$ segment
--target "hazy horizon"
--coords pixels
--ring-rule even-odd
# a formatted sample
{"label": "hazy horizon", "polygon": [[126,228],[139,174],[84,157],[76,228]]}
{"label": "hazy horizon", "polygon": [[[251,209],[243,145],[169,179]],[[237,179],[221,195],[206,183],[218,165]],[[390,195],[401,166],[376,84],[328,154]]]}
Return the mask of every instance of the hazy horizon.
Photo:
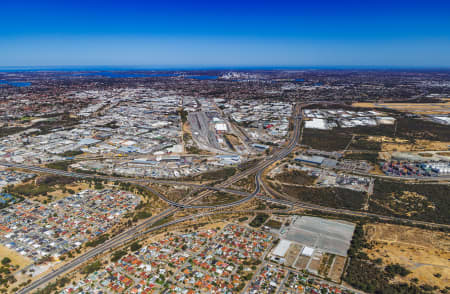
{"label": "hazy horizon", "polygon": [[46,66],[0,66],[0,71],[74,71],[156,71],[154,72],[163,71],[245,71],[260,70],[287,71],[330,70],[366,70],[381,71],[412,70],[438,70],[446,71],[450,70],[450,66],[399,66],[379,65],[375,66],[365,65],[343,65],[329,66],[325,65],[319,66],[248,66],[239,65],[233,66],[218,66],[162,66],[140,65],[48,65]]}

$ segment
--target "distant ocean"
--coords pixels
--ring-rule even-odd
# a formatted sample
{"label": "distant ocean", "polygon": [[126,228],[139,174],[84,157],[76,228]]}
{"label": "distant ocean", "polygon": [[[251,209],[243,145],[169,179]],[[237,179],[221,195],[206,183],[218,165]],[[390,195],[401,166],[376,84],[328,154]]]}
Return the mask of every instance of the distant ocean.
{"label": "distant ocean", "polygon": [[76,73],[72,75],[77,76],[98,76],[114,78],[133,78],[156,77],[181,77],[193,79],[204,80],[214,80],[218,78],[218,76],[208,75],[187,75],[168,73],[143,74],[137,73],[136,74],[123,72],[124,73],[118,72],[90,72],[88,73]]}
{"label": "distant ocean", "polygon": [[170,73],[164,74],[160,73],[156,74],[138,74],[128,73],[108,72],[94,72],[90,73],[77,73],[72,75],[77,76],[100,76],[114,78],[132,78],[153,77],[170,77],[177,76],[179,75],[173,74],[168,74]]}
{"label": "distant ocean", "polygon": [[11,82],[3,80],[0,80],[0,85],[4,84],[9,85],[16,87],[26,87],[31,86],[31,83],[29,82]]}

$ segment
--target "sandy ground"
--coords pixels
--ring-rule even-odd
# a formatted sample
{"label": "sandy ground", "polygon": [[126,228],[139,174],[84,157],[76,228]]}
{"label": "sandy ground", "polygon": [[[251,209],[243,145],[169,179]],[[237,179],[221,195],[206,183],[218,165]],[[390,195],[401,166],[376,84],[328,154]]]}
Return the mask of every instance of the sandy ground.
{"label": "sandy ground", "polygon": [[292,266],[294,262],[295,262],[297,257],[300,253],[301,249],[303,249],[303,246],[301,245],[296,243],[292,243],[289,248],[288,251],[285,256],[285,261],[286,259],[285,265],[288,266]]}
{"label": "sandy ground", "polygon": [[344,268],[346,260],[346,257],[340,256],[336,256],[334,262],[331,267],[330,272],[329,270],[328,276],[332,281],[336,282],[340,282],[341,278]]}
{"label": "sandy ground", "polygon": [[408,282],[413,278],[417,278],[420,284],[428,284],[432,286],[437,286],[442,289],[450,284],[450,236],[445,233],[404,226],[385,224],[370,224],[365,226],[366,234],[369,241],[373,241],[374,247],[366,252],[373,259],[381,258],[383,261],[383,265],[398,263],[413,272],[405,277],[396,277],[397,281]]}
{"label": "sandy ground", "polygon": [[353,103],[352,106],[357,107],[370,108],[374,108],[375,106],[375,104],[374,103],[366,102],[356,102],[358,103]]}
{"label": "sandy ground", "polygon": [[381,148],[382,152],[392,152],[396,151],[400,152],[419,151],[447,151],[450,144],[450,142],[446,142],[425,140],[416,140],[415,144],[410,144],[407,140],[382,136],[369,136],[367,139],[370,141],[382,142],[382,146]]}
{"label": "sandy ground", "polygon": [[[66,189],[70,189],[75,191],[76,192],[83,190],[90,189],[89,186],[89,184],[82,182],[78,183],[75,183],[71,185],[66,185]],[[71,195],[69,192],[63,193],[64,192],[60,189],[57,190],[47,194],[52,195],[52,201],[59,200],[63,198]]]}
{"label": "sandy ground", "polygon": [[371,103],[364,102],[360,103],[355,103],[351,105],[355,107],[376,108],[387,108],[405,112],[411,112],[419,114],[446,114],[450,113],[450,102],[440,103],[375,103]]}
{"label": "sandy ground", "polygon": [[242,144],[241,143],[238,138],[238,137],[232,134],[225,134],[225,137],[230,141],[233,146],[237,146]]}
{"label": "sandy ground", "polygon": [[28,265],[32,263],[32,260],[24,256],[23,256],[15,251],[8,248],[2,245],[0,245],[0,259],[2,259],[5,257],[7,257],[11,259],[11,263],[14,265],[19,265],[19,270]]}
{"label": "sandy ground", "polygon": [[[185,133],[191,136],[192,138],[192,134],[189,124],[187,122],[182,125],[182,132],[184,136]],[[184,142],[184,138],[182,135],[183,145],[183,150],[185,153],[185,148],[186,142]]]}
{"label": "sandy ground", "polygon": [[319,254],[316,250],[313,255],[309,264],[308,268],[309,270],[318,272],[320,267],[321,261],[322,263],[323,256],[320,252]]}
{"label": "sandy ground", "polygon": [[53,262],[51,263],[44,264],[37,266],[31,266],[28,270],[32,269],[32,272],[28,271],[24,274],[20,271],[16,273],[15,277],[17,280],[16,282],[10,285],[8,294],[9,293],[15,293],[11,291],[16,287],[19,287],[20,289],[19,285],[27,281],[28,280],[37,280],[47,274],[53,269],[55,269],[59,267],[64,264],[61,262]]}

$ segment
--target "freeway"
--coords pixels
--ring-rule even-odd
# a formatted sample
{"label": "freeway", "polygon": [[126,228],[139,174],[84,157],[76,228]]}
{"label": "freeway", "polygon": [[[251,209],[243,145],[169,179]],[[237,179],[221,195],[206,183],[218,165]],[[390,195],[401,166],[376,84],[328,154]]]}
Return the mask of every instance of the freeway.
{"label": "freeway", "polygon": [[[301,125],[301,120],[298,115],[300,111],[300,108],[297,104],[294,116],[295,120],[295,124],[294,131],[288,145],[277,153],[261,161],[254,166],[230,178],[224,182],[216,186],[211,186],[171,180],[129,178],[99,175],[87,174],[48,168],[37,166],[32,166],[18,163],[4,162],[0,162],[0,165],[13,168],[19,168],[27,170],[78,178],[94,178],[111,181],[115,181],[133,183],[137,184],[155,194],[164,201],[173,206],[181,208],[192,208],[196,209],[218,207],[229,207],[241,204],[254,198],[260,191],[260,185],[261,175],[267,167],[279,160],[287,156],[297,146]],[[213,206],[209,205],[199,205],[185,204],[173,201],[167,198],[163,195],[155,190],[139,183],[151,183],[160,184],[181,185],[188,186],[199,189],[205,189],[213,191],[219,191],[238,195],[246,197],[235,202],[217,205]],[[227,189],[226,186],[236,182],[256,172],[255,180],[256,186],[254,192],[250,194],[242,191]],[[204,196],[208,194],[200,194]]]}
{"label": "freeway", "polygon": [[[146,189],[153,193],[166,202],[171,205],[182,208],[208,208],[208,206],[200,206],[178,203],[167,198],[163,195],[150,187],[142,184],[143,183],[148,183],[165,184],[187,186],[199,189],[207,189],[207,190],[224,192],[252,198],[259,192],[259,188],[252,195],[246,192],[230,189],[224,187],[204,185],[186,182],[180,182],[168,180],[145,179],[141,179],[106,176],[101,176],[60,170],[47,168],[38,166],[32,166],[23,164],[4,162],[0,162],[1,166],[16,168],[20,168],[26,170],[45,173],[78,178],[93,178],[111,181],[113,181],[133,183]],[[250,199],[243,199],[236,203],[236,205],[249,200]],[[230,204],[223,204],[224,206],[228,206]]]}
{"label": "freeway", "polygon": [[[40,286],[44,285],[60,275],[69,271],[81,265],[90,259],[103,254],[107,251],[127,243],[139,237],[158,230],[183,222],[200,218],[211,215],[220,214],[225,214],[230,212],[221,210],[219,211],[212,210],[210,211],[188,216],[143,230],[146,225],[143,223],[133,228],[134,233],[130,235],[122,233],[115,237],[119,237],[112,243],[104,243],[98,246],[87,253],[81,259],[77,258],[45,276],[17,292],[19,294],[28,293]],[[274,212],[273,210],[236,210],[235,213],[247,213]],[[154,221],[159,215],[146,220],[149,221]],[[163,213],[166,217],[168,214]],[[107,241],[113,241],[111,239]],[[165,211],[171,210],[169,209]]]}
{"label": "freeway", "polygon": [[134,237],[140,230],[144,229],[159,220],[169,215],[174,212],[177,208],[171,207],[158,215],[145,220],[145,221],[119,234],[108,240],[104,243],[94,248],[82,255],[65,264],[59,268],[55,270],[18,291],[17,293],[20,294],[28,293],[46,284],[55,278],[75,268],[84,263],[90,259],[95,257],[111,249],[115,248],[120,245],[126,243]]}
{"label": "freeway", "polygon": [[375,218],[382,220],[388,221],[392,221],[415,224],[416,225],[424,225],[434,227],[450,229],[450,225],[422,221],[409,219],[405,218],[394,217],[382,215],[361,211],[357,211],[342,209],[327,207],[305,202],[298,201],[287,195],[282,194],[276,191],[275,191],[264,182],[260,184],[267,194],[275,198],[266,197],[258,195],[257,198],[264,201],[284,205],[302,208],[312,210],[316,210],[329,213],[336,214],[349,215],[351,216]]}
{"label": "freeway", "polygon": [[[249,194],[241,191],[238,192],[248,194],[246,198],[231,203],[219,205],[191,205],[196,201],[210,194],[213,190],[202,192],[197,197],[190,199],[185,203],[168,202],[170,200],[160,193],[154,190],[150,190],[162,199],[172,205],[172,206],[161,213],[145,220],[141,223],[113,237],[102,244],[79,256],[73,259],[62,266],[18,291],[17,294],[23,294],[28,293],[46,284],[57,277],[74,269],[91,259],[107,251],[125,244],[141,235],[183,220],[179,219],[161,226],[154,227],[147,229],[154,223],[174,213],[182,208],[207,208],[216,209],[238,205],[253,198],[259,193],[261,176],[265,169],[272,164],[288,155],[297,146],[301,125],[301,119],[299,118],[300,106],[296,104],[296,110],[294,114],[294,118],[295,124],[291,139],[286,147],[275,154],[261,161],[254,166],[240,173],[234,175],[218,185],[213,189],[222,189],[256,172],[255,178],[256,188],[254,192]],[[95,177],[92,175],[82,174],[22,165],[1,162],[0,165],[15,167],[32,170],[84,178],[88,178]],[[127,178],[108,177],[104,179],[132,182],[137,183]],[[152,188],[142,185],[140,186],[150,189]],[[199,188],[205,188],[201,184]],[[183,183],[174,182],[178,185]],[[226,189],[231,192],[235,190]],[[170,181],[164,181],[165,184]]]}
{"label": "freeway", "polygon": [[[111,177],[105,178],[114,181],[123,181],[136,183],[149,190],[172,206],[159,214],[146,220],[139,224],[115,236],[84,254],[74,259],[52,272],[22,289],[18,293],[27,293],[44,285],[55,278],[76,268],[92,258],[101,254],[107,251],[125,244],[138,237],[150,232],[193,218],[215,213],[224,213],[224,211],[218,212],[208,212],[175,220],[159,226],[151,227],[151,225],[183,208],[209,208],[215,210],[222,210],[228,207],[238,205],[256,197],[261,200],[292,206],[323,211],[333,213],[365,217],[375,217],[386,220],[402,221],[448,228],[450,226],[418,221],[414,221],[393,217],[379,215],[363,212],[331,208],[297,201],[293,201],[264,197],[259,194],[261,187],[271,196],[280,197],[276,192],[267,187],[261,177],[266,168],[291,153],[297,144],[300,136],[301,126],[302,121],[299,115],[300,108],[297,104],[294,117],[295,125],[292,137],[286,147],[275,154],[261,161],[254,166],[231,177],[222,183],[214,187],[173,181],[159,180],[135,179]],[[188,185],[200,189],[208,189],[197,196],[182,203],[175,202],[168,199],[163,195],[147,186],[140,184],[143,182],[147,182],[182,185]],[[246,197],[238,201],[231,203],[219,205],[193,205],[194,202],[212,193],[214,191],[221,191],[239,194]],[[228,189],[226,187],[250,175],[256,173],[255,178],[256,188],[254,192],[250,193]],[[64,174],[63,175],[86,177],[95,177],[97,176],[74,173]],[[60,174],[63,171],[44,169],[43,172]],[[26,169],[30,166],[13,166],[9,163],[7,164],[12,167],[20,167]]]}

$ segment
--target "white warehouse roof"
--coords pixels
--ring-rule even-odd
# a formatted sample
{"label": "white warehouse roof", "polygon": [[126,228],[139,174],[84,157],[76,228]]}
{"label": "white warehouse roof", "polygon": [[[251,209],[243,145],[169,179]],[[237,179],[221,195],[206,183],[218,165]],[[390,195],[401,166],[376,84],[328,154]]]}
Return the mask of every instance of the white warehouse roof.
{"label": "white warehouse roof", "polygon": [[302,255],[311,257],[309,256],[313,256],[312,255],[314,251],[314,248],[313,248],[306,246],[305,246],[301,254]]}
{"label": "white warehouse roof", "polygon": [[326,120],[317,118],[313,118],[313,119],[309,121],[305,121],[305,128],[310,128],[317,129],[326,130],[330,129],[327,124]]}
{"label": "white warehouse roof", "polygon": [[218,131],[227,131],[227,125],[224,123],[216,123],[215,125],[215,129]]}
{"label": "white warehouse roof", "polygon": [[280,242],[273,251],[272,254],[273,255],[280,257],[284,257],[290,246],[290,245],[292,242],[284,239],[280,241]]}

